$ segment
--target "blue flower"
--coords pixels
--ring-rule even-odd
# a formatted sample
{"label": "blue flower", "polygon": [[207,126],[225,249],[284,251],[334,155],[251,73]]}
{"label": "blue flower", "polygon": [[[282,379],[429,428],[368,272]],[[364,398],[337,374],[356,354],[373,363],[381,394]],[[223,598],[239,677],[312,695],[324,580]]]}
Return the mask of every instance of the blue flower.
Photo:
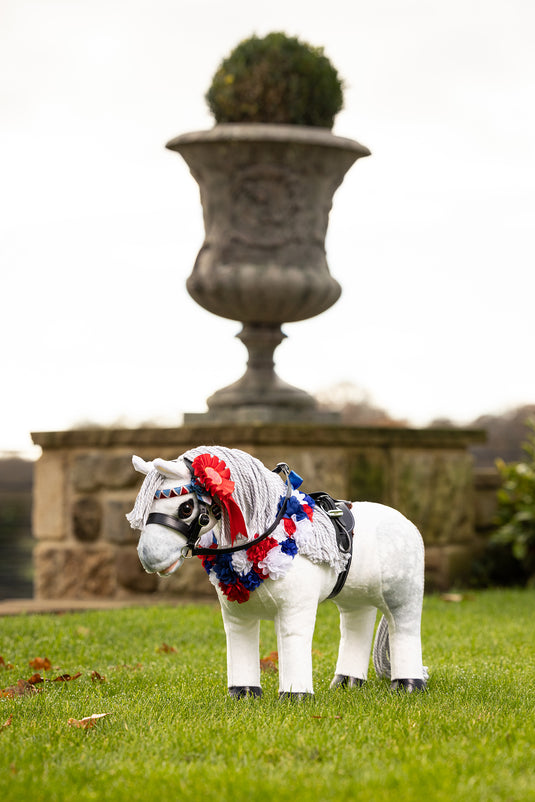
{"label": "blue flower", "polygon": [[255,590],[263,581],[263,578],[254,570],[250,570],[247,574],[239,576],[240,580],[244,587],[251,591]]}
{"label": "blue flower", "polygon": [[280,544],[282,552],[289,555],[293,558],[298,552],[298,548],[296,543],[293,538],[288,538]]}
{"label": "blue flower", "polygon": [[238,577],[231,564],[232,554],[223,554],[218,556],[213,565],[213,568],[219,580],[220,581],[226,584],[231,584],[235,583]]}
{"label": "blue flower", "polygon": [[[303,507],[301,502],[296,496],[291,496],[288,501],[284,515],[284,517],[290,518],[295,515],[296,521],[302,520],[308,517]],[[304,500],[306,504],[312,508],[314,507],[314,500],[306,494]]]}
{"label": "blue flower", "polygon": [[305,503],[313,510],[315,507],[316,502],[313,498],[306,494],[305,495]]}

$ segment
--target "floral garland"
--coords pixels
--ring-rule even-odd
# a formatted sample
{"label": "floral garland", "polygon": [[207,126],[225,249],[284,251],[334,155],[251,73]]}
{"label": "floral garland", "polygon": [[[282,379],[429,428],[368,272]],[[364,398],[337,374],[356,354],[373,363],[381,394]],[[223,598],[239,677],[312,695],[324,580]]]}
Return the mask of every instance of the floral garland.
{"label": "floral garland", "polygon": [[[245,602],[249,599],[250,595],[266,578],[279,579],[286,575],[298,550],[295,535],[298,534],[301,542],[312,534],[312,524],[315,502],[311,497],[298,491],[298,482],[289,498],[282,519],[272,534],[258,543],[252,542],[249,548],[227,554],[199,556],[211,582],[218,587],[230,601]],[[217,543],[211,531],[200,538],[200,545],[217,549]],[[282,495],[277,506],[279,511],[285,500]]]}

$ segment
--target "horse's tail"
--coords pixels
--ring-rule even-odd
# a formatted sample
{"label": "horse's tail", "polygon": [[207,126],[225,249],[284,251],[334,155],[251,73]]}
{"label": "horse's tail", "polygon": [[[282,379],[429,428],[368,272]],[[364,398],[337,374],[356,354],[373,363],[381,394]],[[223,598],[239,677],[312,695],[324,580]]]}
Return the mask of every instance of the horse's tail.
{"label": "horse's tail", "polygon": [[[391,679],[390,645],[389,640],[389,633],[387,621],[383,614],[376,631],[373,649],[373,662],[376,675],[381,678]],[[429,672],[427,666],[423,666],[423,677],[426,682],[429,678]]]}
{"label": "horse's tail", "polygon": [[375,672],[378,677],[391,678],[390,646],[389,641],[389,633],[387,621],[383,614],[376,631],[373,649],[373,661]]}

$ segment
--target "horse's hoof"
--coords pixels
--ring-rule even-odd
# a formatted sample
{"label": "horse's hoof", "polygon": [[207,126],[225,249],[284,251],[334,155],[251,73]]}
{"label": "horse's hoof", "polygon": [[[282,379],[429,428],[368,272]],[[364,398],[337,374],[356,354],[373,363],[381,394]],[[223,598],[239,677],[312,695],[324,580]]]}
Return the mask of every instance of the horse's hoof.
{"label": "horse's hoof", "polygon": [[396,679],[391,682],[391,691],[403,691],[410,693],[417,691],[426,691],[427,689],[426,681],[422,679],[403,678],[405,679]]}
{"label": "horse's hoof", "polygon": [[257,686],[232,686],[228,688],[229,695],[235,698],[243,698],[249,696],[258,697],[262,697],[262,691],[261,687]]}
{"label": "horse's hoof", "polygon": [[346,675],[336,674],[330,684],[330,689],[353,687],[361,687],[365,684],[365,680],[359,678],[353,677]]}
{"label": "horse's hoof", "polygon": [[305,700],[314,698],[314,694],[310,692],[284,692],[280,691],[279,694],[279,700],[305,701]]}

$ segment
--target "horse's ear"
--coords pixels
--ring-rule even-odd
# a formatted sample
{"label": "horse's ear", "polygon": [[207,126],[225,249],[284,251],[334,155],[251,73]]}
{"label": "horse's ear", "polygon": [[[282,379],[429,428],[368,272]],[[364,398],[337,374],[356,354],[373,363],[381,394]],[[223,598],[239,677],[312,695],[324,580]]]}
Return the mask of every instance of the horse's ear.
{"label": "horse's ear", "polygon": [[157,458],[152,462],[153,467],[159,471],[164,477],[171,478],[178,478],[187,481],[191,480],[189,472],[182,461],[175,461],[165,460],[161,458]]}
{"label": "horse's ear", "polygon": [[153,468],[153,462],[146,462],[141,458],[135,455],[133,455],[132,459],[132,463],[135,470],[139,472],[144,474],[148,474]]}

